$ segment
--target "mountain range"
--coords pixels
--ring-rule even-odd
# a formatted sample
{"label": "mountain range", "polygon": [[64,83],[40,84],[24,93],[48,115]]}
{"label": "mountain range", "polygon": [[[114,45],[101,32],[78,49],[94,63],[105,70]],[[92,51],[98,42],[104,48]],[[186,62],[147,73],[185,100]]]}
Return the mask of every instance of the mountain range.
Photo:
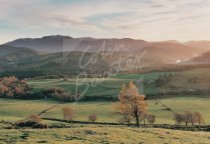
{"label": "mountain range", "polygon": [[210,41],[192,41],[184,43],[180,43],[180,42],[174,40],[166,41],[154,42],[150,42],[142,40],[137,40],[128,38],[116,39],[97,39],[88,37],[82,38],[75,38],[68,36],[57,35],[53,35],[51,36],[45,36],[41,38],[26,38],[16,39],[16,40],[5,43],[5,45],[8,45],[16,47],[25,47],[33,49],[40,52],[53,53],[71,51],[82,51],[95,52],[100,50],[107,51],[112,51],[116,50],[121,51],[126,51],[133,52],[138,51],[142,48],[149,47],[154,47],[162,49],[171,50],[175,48],[178,52],[181,48],[183,52],[185,51],[189,51],[189,47],[191,48],[190,50],[196,52],[198,54],[202,53],[206,51],[210,51]]}
{"label": "mountain range", "polygon": [[[152,42],[127,38],[117,39],[97,39],[88,37],[82,38],[75,38],[68,36],[55,35],[51,36],[47,36],[40,38],[24,38],[8,42],[0,46],[0,68],[1,72],[12,70],[15,71],[19,70],[26,71],[30,69],[49,71],[56,71],[59,73],[68,73],[73,70],[77,71],[85,70],[89,72],[100,71],[109,69],[118,66],[125,68],[132,64],[134,68],[142,69],[147,68],[160,67],[171,64],[175,65],[177,64],[182,65],[191,64],[189,65],[198,64],[209,64],[210,62],[209,58],[210,54],[210,41],[192,41],[184,43],[172,40],[168,41]],[[85,63],[90,61],[94,61],[94,57],[96,62],[91,63],[85,67],[81,67],[81,63]],[[122,60],[119,65],[118,60]]]}

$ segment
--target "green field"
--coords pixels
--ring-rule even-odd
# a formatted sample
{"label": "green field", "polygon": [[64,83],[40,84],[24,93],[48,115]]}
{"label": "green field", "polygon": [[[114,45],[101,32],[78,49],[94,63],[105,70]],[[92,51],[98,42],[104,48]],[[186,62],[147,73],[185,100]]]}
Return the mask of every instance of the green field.
{"label": "green field", "polygon": [[[88,120],[88,115],[92,113],[96,113],[98,117],[98,122],[115,122],[119,119],[118,115],[113,114],[113,110],[114,102],[87,102],[69,103],[61,104],[59,102],[46,100],[29,100],[31,101],[18,100],[0,99],[0,120],[5,120],[14,121],[23,119],[32,114],[36,114],[47,108],[52,106],[56,104],[60,104],[59,105],[48,112],[47,114],[43,115],[43,117],[56,118],[62,119],[63,116],[61,111],[63,107],[68,106],[72,106],[75,110],[75,120],[86,121]],[[196,111],[201,112],[205,118],[206,124],[210,125],[210,115],[209,111],[210,107],[209,102],[210,104],[210,98],[183,97],[173,98],[162,99],[158,100],[158,106],[155,100],[148,100],[148,112],[152,114],[156,115],[157,119],[156,118],[156,123],[161,124],[176,124],[173,120],[173,112],[165,110],[162,106],[162,104],[166,105],[176,112],[183,112],[187,110]]]}
{"label": "green field", "polygon": [[[145,94],[149,96],[153,96],[157,95],[160,96],[164,96],[163,93],[167,94],[167,96],[172,95],[169,93],[173,93],[173,95],[181,95],[185,94],[189,95],[202,94],[197,96],[207,95],[210,91],[210,69],[194,69],[190,70],[178,72],[156,72],[144,74],[121,74],[107,78],[80,78],[76,80],[74,79],[65,79],[67,80],[59,79],[45,79],[29,80],[29,84],[33,89],[33,91],[39,91],[40,89],[55,88],[62,88],[70,93],[75,94],[76,88],[78,88],[78,93],[81,93],[85,91],[84,96],[87,98],[103,99],[107,97],[111,97],[116,98],[119,92],[122,85],[133,80],[138,87],[140,92]],[[163,83],[163,84],[159,86],[155,85],[155,81],[165,75],[172,75],[167,83]],[[86,87],[87,89],[85,92]]]}
{"label": "green field", "polygon": [[[166,143],[175,144],[206,144],[210,143],[210,132],[196,132],[188,131],[170,130],[154,128],[139,128],[123,126],[96,125],[76,124],[70,124],[71,128],[57,129],[4,129],[4,125],[0,123],[0,144],[17,144],[28,143],[32,144],[39,143],[45,143],[52,144],[50,143],[69,144],[67,143],[76,144],[81,144],[104,143],[102,144],[114,143],[118,144],[125,143],[140,143],[149,144],[153,143],[160,144]],[[210,107],[210,99],[206,98],[186,97],[181,97],[177,98],[160,99],[158,102],[162,104],[156,105],[156,101],[152,100],[148,101],[148,112],[156,115],[157,117],[156,123],[164,124],[174,124],[172,113],[163,109],[160,105],[163,104],[170,106],[174,111],[180,112],[187,110],[194,110],[199,111],[203,114],[207,124],[210,125],[210,115],[209,111]],[[78,103],[70,103],[60,104],[56,107],[48,112],[42,117],[57,118],[62,119],[61,109],[65,106],[72,106],[75,110],[75,120],[88,121],[87,116],[91,113],[96,113],[98,117],[98,122],[116,122],[119,116],[112,114],[112,107],[115,103],[107,102],[80,102]],[[22,100],[0,99],[0,120],[12,121],[12,122],[23,119],[32,114],[36,114],[44,109],[59,103],[55,101],[45,100],[36,100],[26,101]],[[59,122],[47,121],[41,122],[49,125],[53,123],[57,123]]]}
{"label": "green field", "polygon": [[[202,113],[206,121],[206,124],[210,124],[210,115],[208,111],[210,107],[209,105],[210,101],[210,95],[207,93],[203,94],[189,95],[167,95],[167,94],[160,98],[159,95],[155,96],[160,90],[171,91],[178,91],[182,92],[183,89],[188,90],[190,89],[209,90],[210,88],[208,84],[210,84],[210,73],[209,69],[195,69],[193,70],[185,71],[177,73],[173,72],[174,75],[170,81],[166,84],[157,88],[154,84],[148,85],[140,85],[140,91],[146,93],[146,98],[148,98],[147,93],[154,93],[153,99],[148,100],[148,112],[154,114],[158,117],[156,123],[166,123],[173,124],[173,113],[163,109],[162,104],[166,105],[176,112],[183,112],[187,110],[197,111]],[[61,104],[57,101],[53,101],[48,99],[44,100],[32,100],[28,101],[18,100],[0,99],[0,119],[10,120],[15,121],[13,120],[21,119],[29,115],[40,112],[42,110],[56,104],[60,104],[57,107],[47,113],[44,117],[58,118],[62,118],[61,109],[65,106],[74,106],[76,113],[76,119],[85,121],[90,113],[95,113],[99,116],[99,121],[106,122],[116,122],[119,117],[112,114],[113,110],[113,106],[114,102],[106,102],[102,100],[86,102],[71,103]],[[170,73],[156,72],[155,73],[141,74],[137,74],[117,75],[110,78],[96,78],[98,79],[90,78],[84,79],[82,78],[78,79],[78,84],[81,84],[81,87],[79,87],[79,91],[82,91],[87,85],[91,84],[95,84],[95,87],[90,87],[85,94],[85,97],[97,96],[98,97],[105,97],[110,96],[117,97],[117,96],[122,85],[132,80],[135,81],[142,80],[143,78],[143,83],[152,80],[154,81],[165,74],[169,74]],[[30,80],[29,84],[33,89],[33,91],[38,91],[42,89],[58,87],[62,88],[72,93],[75,91],[75,85],[77,81],[74,79],[69,79],[65,80],[61,79],[39,79],[37,80]],[[158,100],[158,105],[155,104]],[[197,82],[191,82],[192,80]]]}
{"label": "green field", "polygon": [[61,79],[45,79],[31,80],[30,79],[29,84],[33,89],[34,87],[34,91],[39,91],[40,89],[55,88],[61,88],[73,94],[75,94],[75,90],[77,86],[78,88],[78,92],[81,93],[87,88],[89,89],[83,94],[87,97],[114,97],[116,98],[119,92],[122,85],[131,81],[137,82],[136,83],[139,88],[140,92],[147,94],[154,94],[159,93],[159,88],[154,87],[154,84],[149,85],[145,85],[146,82],[151,80],[155,81],[154,80],[158,79],[158,77],[162,76],[166,73],[162,73],[156,72],[157,73],[139,74],[118,75],[107,78],[78,78],[77,80],[73,79],[69,79],[65,80]]}
{"label": "green field", "polygon": [[[205,125],[210,125],[210,115],[209,111],[210,107],[210,96],[208,92],[210,89],[210,73],[209,69],[196,69],[192,70],[186,71],[175,73],[177,72],[171,73],[174,75],[167,84],[162,85],[158,87],[148,82],[157,80],[159,77],[164,75],[165,73],[132,74],[122,75],[117,75],[109,78],[101,79],[103,78],[96,79],[92,78],[82,79],[78,79],[78,84],[75,79],[69,79],[65,80],[61,79],[45,79],[29,80],[29,84],[33,91],[39,91],[48,88],[61,88],[71,93],[75,93],[75,85],[79,84],[79,92],[83,91],[87,85],[97,85],[93,87],[89,87],[84,97],[98,97],[99,99],[92,101],[83,101],[67,103],[61,103],[52,99],[28,100],[0,99],[0,120],[15,122],[15,121],[22,120],[33,114],[36,114],[54,105],[58,105],[46,113],[41,117],[50,118],[63,119],[62,108],[70,105],[75,111],[75,116],[74,120],[79,121],[88,121],[88,116],[94,112],[98,117],[97,122],[109,122],[116,123],[121,116],[113,114],[114,101],[105,101],[102,97],[117,97],[117,96],[122,85],[131,81],[131,80],[135,81],[141,92],[146,94],[148,106],[148,113],[156,115],[156,120],[155,124],[175,124],[173,117],[174,113],[164,108],[163,105],[170,107],[174,112],[197,111],[201,113],[205,120]],[[187,144],[206,144],[210,143],[210,132],[188,132],[184,131],[147,128],[140,128],[122,126],[73,124],[66,124],[72,127],[71,128],[59,129],[45,129],[41,130],[33,129],[12,129],[10,130],[4,129],[5,125],[0,123],[0,144],[9,143],[62,143],[73,143],[77,144],[82,143],[102,143],[106,144],[111,143],[140,143],[149,144],[153,143],[162,144],[176,144],[180,143]],[[57,122],[44,120],[43,122],[49,125]],[[178,95],[174,94],[172,95],[166,93],[175,91],[180,93]],[[158,94],[164,91],[165,93],[162,98]],[[155,95],[149,99],[148,98],[150,94]],[[187,91],[190,91],[191,93],[183,94]],[[192,93],[194,91],[198,92],[196,94]]]}
{"label": "green field", "polygon": [[147,144],[202,144],[206,144],[210,143],[210,132],[192,132],[173,130],[157,129],[147,128],[137,129],[139,128],[123,127],[97,126],[91,125],[93,126],[72,126],[72,128],[64,129],[46,129],[42,130],[30,129],[8,130],[0,129],[0,144],[30,144],[40,143],[55,144],[95,144],[93,143],[102,144],[107,144],[111,143],[120,144],[140,144],[138,143]]}

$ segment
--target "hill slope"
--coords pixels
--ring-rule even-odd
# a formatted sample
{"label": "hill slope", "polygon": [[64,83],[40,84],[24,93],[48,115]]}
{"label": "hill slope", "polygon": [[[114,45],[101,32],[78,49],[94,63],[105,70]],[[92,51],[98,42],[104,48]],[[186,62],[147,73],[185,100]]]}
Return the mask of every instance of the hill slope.
{"label": "hill slope", "polygon": [[[3,71],[8,73],[9,72],[4,70],[14,71],[28,71],[33,69],[37,70],[41,70],[44,75],[52,73],[57,74],[69,74],[85,71],[89,73],[95,73],[95,74],[104,72],[110,69],[117,68],[121,71],[124,70],[130,70],[132,71],[138,69],[155,69],[163,67],[167,67],[169,64],[173,64],[177,65],[194,58],[206,51],[206,50],[195,47],[191,47],[181,43],[168,41],[158,42],[149,42],[142,40],[136,40],[127,38],[119,39],[105,39],[83,38],[74,38],[67,36],[54,35],[56,36],[47,36],[40,38],[33,38],[19,39],[6,43],[9,45],[2,45],[5,47],[11,47],[2,49],[2,54],[4,55],[0,55],[0,59],[2,59],[1,66]],[[89,64],[84,66],[86,67],[80,66],[86,64],[85,63]],[[37,50],[43,54],[39,54]],[[27,47],[31,49],[24,48],[22,47]],[[191,63],[183,63],[186,64],[193,64]],[[8,56],[3,56],[6,54]]]}
{"label": "hill slope", "polygon": [[208,52],[207,52],[197,57],[193,58],[190,60],[183,63],[183,64],[187,64],[190,65],[188,64],[195,65],[199,65],[210,64],[210,51]]}
{"label": "hill slope", "polygon": [[147,50],[148,56],[153,56],[153,61],[158,61],[161,57],[161,62],[168,63],[172,63],[178,60],[191,58],[201,54],[205,51],[204,50],[196,47],[190,47],[180,43],[176,42],[165,41],[161,42],[149,42],[142,40],[138,40],[126,38],[120,39],[105,39],[83,38],[74,38],[67,36],[54,35],[56,36],[46,36],[41,38],[37,38],[31,39],[32,38],[18,39],[7,43],[8,45],[26,47],[33,49],[37,51],[50,53],[65,52],[73,51],[98,53],[103,52],[113,52],[118,53],[122,52],[136,54],[136,53],[141,54]]}
{"label": "hill slope", "polygon": [[199,48],[204,51],[210,51],[210,41],[191,41],[184,43],[184,44],[191,47]]}
{"label": "hill slope", "polygon": [[33,50],[27,48],[21,47],[15,47],[7,45],[0,45],[0,67],[1,69],[5,69],[5,67],[11,68],[10,67],[10,66],[18,64],[18,63],[30,61],[36,58],[39,58],[39,53]]}
{"label": "hill slope", "polygon": [[71,39],[71,37],[65,36],[56,35],[54,36],[47,36],[40,38],[27,38],[19,39],[6,43],[6,45],[9,45],[17,47],[26,47],[31,48],[37,51],[44,52],[59,52],[63,51],[63,40],[66,39]]}

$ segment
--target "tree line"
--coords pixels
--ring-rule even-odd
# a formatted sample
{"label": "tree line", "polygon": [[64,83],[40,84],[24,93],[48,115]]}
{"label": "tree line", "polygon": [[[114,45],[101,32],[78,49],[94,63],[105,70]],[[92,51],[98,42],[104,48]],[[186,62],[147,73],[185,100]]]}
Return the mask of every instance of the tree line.
{"label": "tree line", "polygon": [[74,101],[74,95],[73,95],[69,92],[66,91],[60,88],[51,88],[45,89],[38,91],[34,91],[28,84],[26,79],[18,79],[18,78],[14,76],[10,76],[8,77],[4,77],[0,78],[0,98],[7,98],[24,99],[28,99],[26,100],[35,99],[42,99],[51,98],[57,100],[61,101],[59,102],[70,101],[68,102]]}
{"label": "tree line", "polygon": [[204,119],[201,113],[200,112],[196,112],[186,111],[183,113],[175,113],[174,115],[174,119],[178,125],[181,125],[183,122],[185,125],[192,124],[190,125],[195,125],[196,123],[200,125],[205,123]]}
{"label": "tree line", "polygon": [[26,81],[27,80],[20,80],[13,76],[11,77],[6,77],[0,78],[0,97],[16,98],[20,97],[20,96],[25,94],[29,89],[29,87]]}

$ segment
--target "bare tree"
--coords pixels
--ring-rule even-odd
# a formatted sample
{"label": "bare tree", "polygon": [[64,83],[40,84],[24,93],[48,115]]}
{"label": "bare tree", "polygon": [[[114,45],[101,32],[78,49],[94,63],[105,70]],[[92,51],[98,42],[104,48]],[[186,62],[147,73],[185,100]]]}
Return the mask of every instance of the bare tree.
{"label": "bare tree", "polygon": [[190,123],[190,117],[191,113],[189,111],[185,111],[184,115],[183,116],[184,119],[183,120],[185,124],[185,125],[189,125],[187,124]]}
{"label": "bare tree", "polygon": [[137,88],[132,81],[127,85],[123,85],[119,95],[118,97],[119,99],[118,103],[116,105],[115,109],[115,113],[121,114],[121,115],[129,117],[133,117],[135,120],[138,127],[140,126],[140,116],[146,113],[146,110],[147,104],[145,100],[144,101],[145,95],[140,95],[138,90]]}
{"label": "bare tree", "polygon": [[200,125],[205,123],[204,119],[201,113],[197,112],[194,112],[195,122],[196,122]]}
{"label": "bare tree", "polygon": [[189,122],[190,123],[193,125],[195,125],[193,124],[197,121],[196,120],[194,113],[193,113],[190,111],[185,111],[184,116],[184,121],[187,126]]}
{"label": "bare tree", "polygon": [[179,113],[175,113],[174,115],[174,119],[179,126],[180,124],[181,126],[182,122],[184,122],[184,115]]}
{"label": "bare tree", "polygon": [[183,122],[187,125],[190,123],[193,125],[196,123],[200,124],[198,125],[205,123],[203,116],[202,117],[201,113],[197,112],[194,112],[194,113],[190,111],[185,111],[184,114],[181,114],[177,113],[174,115],[174,119],[179,125]]}
{"label": "bare tree", "polygon": [[155,122],[156,118],[156,116],[151,114],[149,115],[147,115],[147,121],[151,124],[153,124]]}
{"label": "bare tree", "polygon": [[141,115],[141,121],[145,122],[144,123],[144,127],[146,124],[146,122],[148,114],[146,113],[145,113]]}

